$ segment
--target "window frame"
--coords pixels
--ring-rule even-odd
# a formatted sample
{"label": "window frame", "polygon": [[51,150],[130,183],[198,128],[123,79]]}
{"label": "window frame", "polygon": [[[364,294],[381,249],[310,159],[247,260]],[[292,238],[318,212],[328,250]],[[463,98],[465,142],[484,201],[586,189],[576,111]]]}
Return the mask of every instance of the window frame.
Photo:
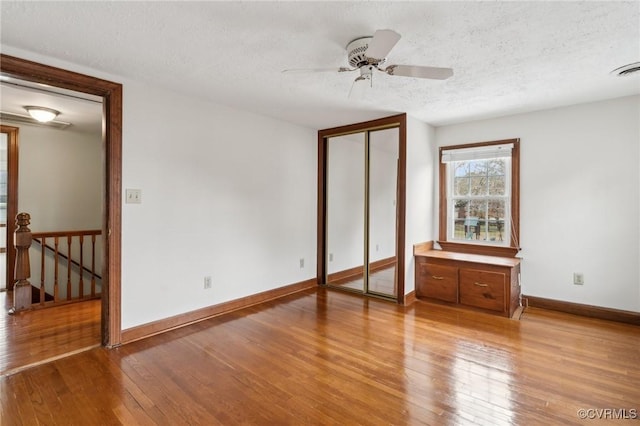
{"label": "window frame", "polygon": [[[509,257],[515,257],[520,250],[519,242],[520,232],[519,216],[520,174],[520,138],[445,146],[439,147],[439,244],[444,250],[465,253]],[[498,245],[472,241],[467,242],[449,241],[447,232],[449,215],[449,199],[448,186],[450,174],[446,163],[442,161],[443,151],[493,146],[494,145],[513,144],[511,159],[511,204],[510,209],[511,215],[510,238],[509,245]]]}

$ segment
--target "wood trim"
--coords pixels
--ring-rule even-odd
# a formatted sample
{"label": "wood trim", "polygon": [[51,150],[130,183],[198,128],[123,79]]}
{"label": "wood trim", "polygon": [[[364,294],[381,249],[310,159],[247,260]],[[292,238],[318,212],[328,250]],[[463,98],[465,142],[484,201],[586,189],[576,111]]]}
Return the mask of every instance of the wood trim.
{"label": "wood trim", "polygon": [[326,173],[327,167],[326,163],[327,155],[327,140],[318,131],[318,155],[317,178],[317,250],[316,254],[317,258],[317,273],[316,280],[318,285],[323,285],[326,274],[326,206],[325,202],[326,198]]}
{"label": "wood trim", "polygon": [[398,297],[397,302],[401,304],[406,300],[404,296],[405,290],[405,272],[406,215],[406,178],[407,162],[406,113],[395,117],[399,122],[399,151],[398,174],[397,214],[396,221],[397,226],[396,245],[397,269],[396,277],[397,281],[397,291]]}
{"label": "wood trim", "polygon": [[341,284],[357,279],[362,278],[364,271],[364,266],[360,265],[355,267],[340,271],[332,273],[327,275],[327,280],[326,284],[333,285]]}
{"label": "wood trim", "polygon": [[122,169],[122,85],[117,83],[70,71],[6,55],[0,53],[0,70],[3,74],[23,80],[44,84],[99,96],[103,98],[103,138],[105,166],[103,209],[103,267],[102,328],[102,344],[110,347],[120,344],[121,338],[121,195]]}
{"label": "wood trim", "polygon": [[106,269],[103,273],[102,302],[102,344],[109,347],[118,346],[121,342],[121,228],[122,174],[122,85],[114,84],[109,92],[104,95],[104,114],[107,125],[103,137],[105,141],[105,154],[106,188],[103,205],[103,245],[105,249]]}
{"label": "wood trim", "polygon": [[171,317],[126,329],[122,331],[121,340],[123,344],[128,343],[188,325],[227,313],[249,307],[298,292],[313,288],[317,286],[317,280],[314,278],[308,280],[266,291],[215,305],[188,312]]}
{"label": "wood trim", "polygon": [[353,124],[326,129],[319,130],[318,137],[324,139],[337,136],[361,132],[368,130],[376,130],[393,127],[406,122],[406,114],[398,114],[396,115]]}
{"label": "wood trim", "polygon": [[416,294],[415,290],[413,290],[405,295],[404,298],[403,305],[408,306],[412,305],[414,303],[418,300]]}
{"label": "wood trim", "polygon": [[439,150],[439,155],[438,159],[439,163],[439,233],[439,241],[446,241],[447,237],[447,188],[446,184],[447,180],[446,166],[442,162],[442,146]]}
{"label": "wood trim", "polygon": [[398,271],[396,284],[398,297],[396,298],[397,303],[403,303],[404,299],[405,277],[405,251],[406,191],[406,114],[400,114],[392,116],[349,125],[320,130],[318,132],[318,200],[317,205],[318,209],[317,240],[317,281],[319,285],[324,283],[326,272],[326,181],[327,139],[331,137],[367,131],[398,127],[399,131],[399,156],[397,181],[398,191],[396,214],[396,254]]}
{"label": "wood trim", "polygon": [[57,237],[70,237],[84,235],[84,236],[91,235],[101,235],[103,231],[99,230],[74,230],[70,231],[62,231],[40,232],[32,232],[32,238],[39,238],[46,237],[44,238]]}
{"label": "wood trim", "polygon": [[[364,272],[364,265],[360,265],[352,268],[328,274],[327,279],[327,284],[342,284],[362,277]],[[369,267],[370,274],[371,273],[387,269],[396,265],[396,256],[387,258],[372,262]]]}
{"label": "wood trim", "polygon": [[432,250],[434,245],[434,241],[430,241],[426,242],[414,244],[413,249],[413,255],[415,256],[417,252]]}
{"label": "wood trim", "polygon": [[395,256],[387,258],[378,260],[370,263],[370,272],[376,272],[390,268],[396,265],[397,259]]}
{"label": "wood trim", "polygon": [[526,307],[533,307],[557,311],[581,316],[630,324],[635,325],[640,325],[640,312],[627,311],[610,308],[589,305],[525,295],[523,295],[523,300]]}
{"label": "wood trim", "polygon": [[443,241],[437,241],[443,250],[448,251],[463,253],[485,255],[503,257],[514,257],[519,253],[519,249],[511,247],[493,246],[477,244],[472,244],[458,243]]}
{"label": "wood trim", "polygon": [[515,138],[512,151],[511,168],[511,175],[512,179],[511,184],[512,188],[511,205],[512,226],[511,235],[511,247],[517,249],[516,254],[520,249],[520,214],[519,216],[520,208],[520,140]]}
{"label": "wood trim", "polygon": [[18,155],[19,149],[19,128],[11,126],[1,125],[0,132],[7,134],[7,152],[8,156],[7,161],[7,222],[5,231],[6,233],[6,264],[6,290],[13,290],[14,284],[14,279],[15,259],[16,253],[14,249],[14,234],[16,227],[15,219],[18,213],[18,177],[19,159]]}
{"label": "wood trim", "polygon": [[[439,147],[439,243],[444,250],[496,256],[509,256],[513,257],[520,251],[520,222],[519,218],[520,196],[520,138],[510,139],[464,144],[444,146]],[[512,223],[510,247],[501,247],[478,244],[467,244],[447,241],[447,189],[446,185],[447,179],[446,165],[442,161],[442,154],[443,150],[479,147],[504,144],[513,143],[511,167],[511,217]]]}

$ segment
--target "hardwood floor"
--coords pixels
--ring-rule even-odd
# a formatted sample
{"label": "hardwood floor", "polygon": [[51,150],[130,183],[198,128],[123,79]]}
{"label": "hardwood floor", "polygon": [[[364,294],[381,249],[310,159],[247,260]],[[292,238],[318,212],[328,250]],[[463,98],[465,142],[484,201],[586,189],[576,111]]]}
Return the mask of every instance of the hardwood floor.
{"label": "hardwood floor", "polygon": [[[610,412],[609,419],[580,420],[578,410],[616,409],[615,415],[631,417],[640,410],[640,327],[527,308],[521,321],[420,302],[408,307],[343,292],[312,289],[109,350],[98,348],[0,378],[0,425],[59,424],[191,425],[414,424],[546,425],[565,424],[621,424]],[[587,411],[586,415],[605,417],[604,411]]]}
{"label": "hardwood floor", "polygon": [[12,315],[7,314],[12,305],[12,292],[0,292],[0,305],[4,308],[0,313],[0,376],[7,375],[26,367],[72,353],[99,346],[101,341],[100,328],[100,300],[93,300],[43,309]]}

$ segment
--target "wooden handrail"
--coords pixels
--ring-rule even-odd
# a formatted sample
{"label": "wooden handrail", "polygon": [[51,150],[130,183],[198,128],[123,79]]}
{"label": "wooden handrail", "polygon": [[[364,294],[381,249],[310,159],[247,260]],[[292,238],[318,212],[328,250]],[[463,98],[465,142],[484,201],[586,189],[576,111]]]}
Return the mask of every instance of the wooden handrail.
{"label": "wooden handrail", "polygon": [[39,238],[46,237],[44,238],[55,237],[64,237],[68,236],[71,237],[85,235],[83,236],[90,235],[101,235],[102,231],[100,230],[76,230],[72,231],[60,231],[38,232],[32,232],[32,238]]}

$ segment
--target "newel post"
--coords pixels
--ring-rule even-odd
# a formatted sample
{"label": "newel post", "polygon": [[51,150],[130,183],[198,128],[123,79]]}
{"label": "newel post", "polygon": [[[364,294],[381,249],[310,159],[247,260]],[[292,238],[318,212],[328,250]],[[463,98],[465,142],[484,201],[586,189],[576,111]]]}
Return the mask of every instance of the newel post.
{"label": "newel post", "polygon": [[9,313],[15,313],[26,310],[31,309],[32,293],[31,283],[27,280],[30,278],[30,270],[29,251],[32,241],[32,236],[31,231],[28,226],[30,223],[30,215],[27,213],[19,213],[16,217],[16,222],[17,228],[14,234],[14,243],[16,251],[14,282],[14,305]]}

